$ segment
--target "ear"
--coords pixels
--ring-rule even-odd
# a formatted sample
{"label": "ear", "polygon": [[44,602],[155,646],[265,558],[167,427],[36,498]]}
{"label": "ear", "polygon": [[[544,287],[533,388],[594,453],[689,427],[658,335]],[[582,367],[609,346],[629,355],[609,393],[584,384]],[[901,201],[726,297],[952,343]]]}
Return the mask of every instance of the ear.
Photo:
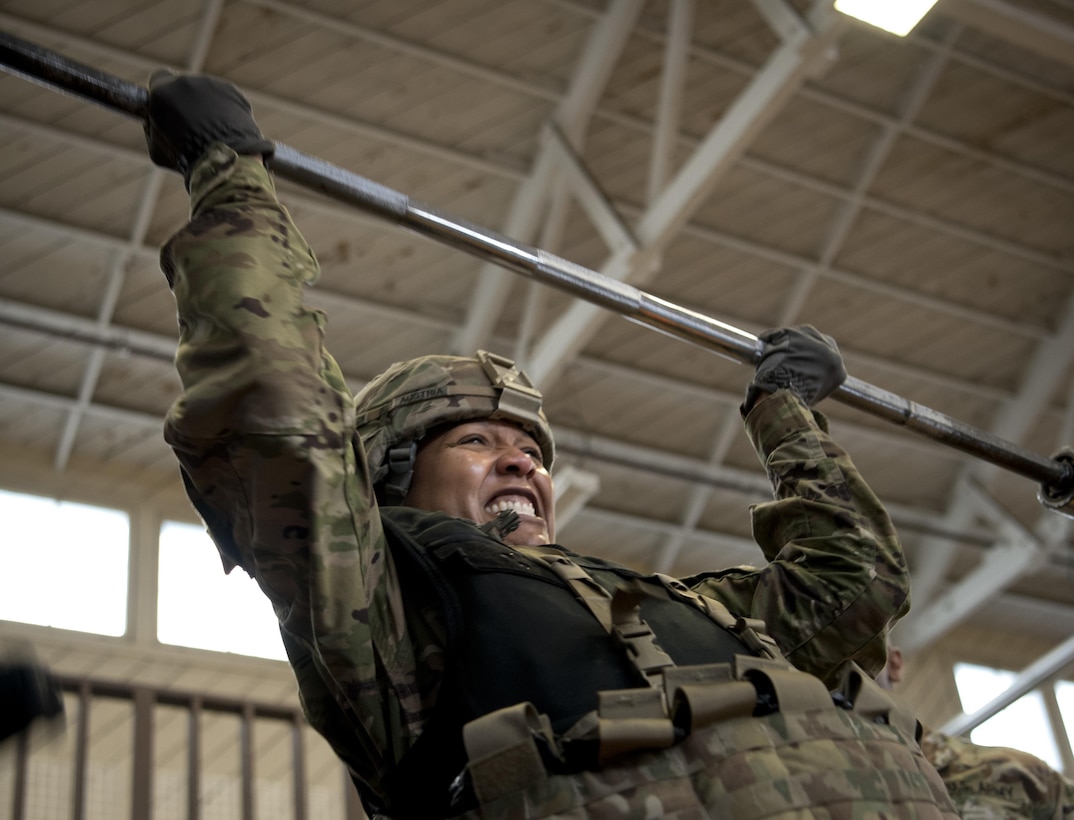
{"label": "ear", "polygon": [[903,653],[900,648],[893,646],[889,648],[888,656],[887,669],[889,677],[892,683],[896,683],[901,682],[904,663]]}

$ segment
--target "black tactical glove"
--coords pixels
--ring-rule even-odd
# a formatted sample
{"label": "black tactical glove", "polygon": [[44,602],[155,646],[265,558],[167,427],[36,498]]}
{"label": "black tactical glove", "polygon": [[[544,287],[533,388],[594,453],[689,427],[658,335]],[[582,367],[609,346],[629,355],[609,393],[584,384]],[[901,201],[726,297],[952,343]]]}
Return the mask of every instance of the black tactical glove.
{"label": "black tactical glove", "polygon": [[847,373],[835,340],[809,325],[767,330],[758,337],[767,344],[765,353],[757,364],[754,378],[748,388],[742,410],[744,414],[749,412],[762,392],[771,393],[784,388],[792,389],[807,406],[813,406],[832,392],[846,379]]}
{"label": "black tactical glove", "polygon": [[212,143],[222,142],[240,154],[262,154],[268,157],[273,154],[274,144],[262,135],[252,116],[250,105],[234,85],[224,80],[204,75],[178,75],[166,70],[154,72],[149,82],[150,95],[145,133],[151,159],[158,165],[181,172],[189,189],[190,174],[194,166]]}

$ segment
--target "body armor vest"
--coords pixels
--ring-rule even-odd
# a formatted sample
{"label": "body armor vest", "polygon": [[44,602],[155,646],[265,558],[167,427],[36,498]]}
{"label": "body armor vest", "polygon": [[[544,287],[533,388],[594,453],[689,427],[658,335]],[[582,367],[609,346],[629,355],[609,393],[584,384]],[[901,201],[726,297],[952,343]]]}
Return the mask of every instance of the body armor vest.
{"label": "body armor vest", "polygon": [[[441,608],[447,629],[447,664],[433,717],[388,780],[389,813],[399,817],[444,815],[450,783],[467,764],[461,728],[472,719],[527,700],[548,717],[557,735],[597,708],[597,692],[646,686],[643,676],[569,587],[542,562],[526,556],[468,522],[446,515],[393,506],[380,510],[397,568],[405,585],[431,590]],[[610,593],[626,583],[647,591],[640,603],[640,616],[650,626],[661,648],[679,665],[731,662],[735,656],[752,654],[746,644],[693,605],[670,595],[662,585],[630,570],[595,559],[583,558],[563,551]],[[578,771],[596,761],[572,760],[565,764]],[[549,768],[564,767],[563,761],[548,760]]]}

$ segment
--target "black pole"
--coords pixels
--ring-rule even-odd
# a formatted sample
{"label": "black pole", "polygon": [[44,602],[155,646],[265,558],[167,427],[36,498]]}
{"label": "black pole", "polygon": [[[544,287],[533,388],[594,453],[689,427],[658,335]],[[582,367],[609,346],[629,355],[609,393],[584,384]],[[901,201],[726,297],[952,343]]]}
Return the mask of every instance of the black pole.
{"label": "black pole", "polygon": [[147,118],[148,92],[145,88],[64,57],[57,53],[4,32],[0,32],[0,68],[10,73],[57,91],[68,94],[142,121]]}
{"label": "black pole", "polygon": [[[751,334],[652,295],[557,256],[473,224],[462,221],[410,199],[406,195],[277,142],[271,168],[278,175],[387,220],[534,279],[653,328],[751,365],[757,362],[763,351],[763,343]],[[1069,515],[1074,514],[1074,451],[1066,449],[1050,459],[851,376],[832,394],[832,398],[1040,483],[1039,499],[1048,507]],[[145,88],[91,68],[9,34],[0,31],[0,68],[32,81],[143,121],[147,115],[148,92]]]}

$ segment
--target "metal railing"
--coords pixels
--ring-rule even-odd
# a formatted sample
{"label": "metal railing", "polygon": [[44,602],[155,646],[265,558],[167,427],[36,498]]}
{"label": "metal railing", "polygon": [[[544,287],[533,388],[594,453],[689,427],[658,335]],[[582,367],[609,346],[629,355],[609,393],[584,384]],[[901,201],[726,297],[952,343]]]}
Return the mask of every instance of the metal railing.
{"label": "metal railing", "polygon": [[[344,766],[334,757],[321,754],[316,773],[311,771],[306,735],[312,732],[299,708],[135,684],[56,676],[65,697],[65,725],[61,730],[46,724],[21,733],[5,742],[4,758],[14,760],[0,784],[0,793],[11,790],[7,808],[0,803],[0,820],[54,820],[61,817],[89,820],[101,815],[120,820],[128,801],[130,820],[162,820],[166,818],[209,820],[219,816],[255,820],[271,817],[289,820],[364,820],[366,816]],[[171,764],[183,759],[184,796],[160,787],[162,746],[167,746]],[[254,739],[257,732],[273,735],[274,781],[257,777],[259,760],[267,747]],[[104,787],[101,767],[125,768],[126,788]],[[212,760],[206,760],[208,734],[212,733]],[[170,781],[177,781],[176,765],[167,769]],[[35,769],[53,774],[34,780]],[[100,716],[102,725],[94,732],[94,716]],[[288,800],[278,799],[289,791]]]}

